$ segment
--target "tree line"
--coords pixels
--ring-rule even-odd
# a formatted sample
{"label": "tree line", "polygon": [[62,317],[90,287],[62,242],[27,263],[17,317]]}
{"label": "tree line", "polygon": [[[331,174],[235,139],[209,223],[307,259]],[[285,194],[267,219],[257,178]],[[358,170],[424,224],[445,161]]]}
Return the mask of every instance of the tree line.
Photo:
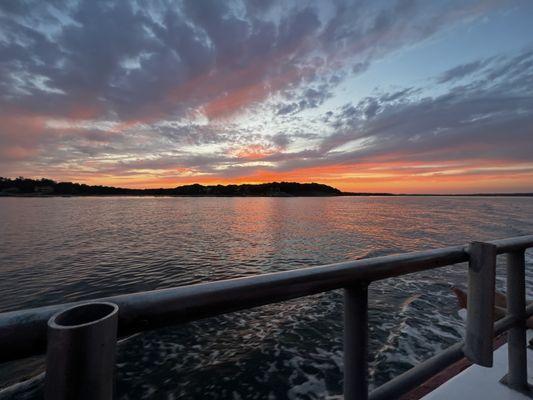
{"label": "tree line", "polygon": [[13,179],[0,177],[0,193],[4,195],[74,195],[78,196],[89,195],[142,195],[207,196],[322,196],[326,195],[333,196],[343,194],[340,190],[327,185],[314,183],[278,182],[256,184],[222,185],[204,185],[196,184],[180,186],[174,188],[140,189],[120,188],[109,186],[91,185],[69,182],[57,182],[53,180],[44,178],[40,179],[33,179],[21,177]]}

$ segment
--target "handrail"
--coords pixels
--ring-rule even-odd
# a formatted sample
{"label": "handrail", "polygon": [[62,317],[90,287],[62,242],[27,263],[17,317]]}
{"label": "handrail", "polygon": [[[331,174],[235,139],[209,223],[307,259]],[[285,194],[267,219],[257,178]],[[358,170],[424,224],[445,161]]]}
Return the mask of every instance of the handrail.
{"label": "handrail", "polygon": [[[119,307],[118,336],[124,336],[139,332],[192,321],[227,313],[279,302],[332,290],[352,287],[356,285],[366,285],[379,280],[469,261],[468,245],[463,245],[431,250],[378,257],[254,276],[116,296],[90,300],[116,303]],[[63,309],[83,302],[64,304],[0,313],[0,363],[43,353],[46,349],[46,328],[48,319],[54,314]],[[496,253],[500,254],[519,251],[533,246],[533,235],[487,242],[496,246]]]}
{"label": "handrail", "polygon": [[[416,366],[399,375],[372,391],[369,397],[370,400],[382,400],[395,398],[398,393],[406,393],[410,390],[416,387],[422,382],[424,382],[447,367],[465,357],[464,350],[465,341],[461,341],[440,352]],[[511,316],[507,316],[495,322],[493,336],[497,336],[505,332],[510,328],[521,322],[521,321]],[[533,315],[533,305],[526,307],[526,314],[528,317]]]}
{"label": "handrail", "polygon": [[[178,324],[305,296],[342,288],[356,281],[370,282],[376,280],[456,263],[467,261],[468,255],[462,246],[448,248],[372,258],[334,264],[239,278],[102,298],[93,300],[116,303],[119,307],[119,336],[125,336],[139,332]],[[10,312],[0,314],[0,362],[11,360],[43,353],[46,347],[46,323],[51,316],[62,309],[80,302],[71,303]]]}

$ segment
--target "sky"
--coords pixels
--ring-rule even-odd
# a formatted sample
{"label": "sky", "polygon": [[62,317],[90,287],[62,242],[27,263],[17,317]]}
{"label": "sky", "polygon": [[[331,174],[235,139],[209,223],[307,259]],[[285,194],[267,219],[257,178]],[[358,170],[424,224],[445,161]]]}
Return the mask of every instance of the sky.
{"label": "sky", "polygon": [[172,187],[190,183],[217,184],[286,181],[326,183],[346,191],[414,193],[533,192],[533,2],[528,0],[394,1],[280,1],[260,0],[238,1],[195,0],[175,1],[45,1],[1,0],[0,5],[0,176],[46,177],[57,180],[128,187]]}

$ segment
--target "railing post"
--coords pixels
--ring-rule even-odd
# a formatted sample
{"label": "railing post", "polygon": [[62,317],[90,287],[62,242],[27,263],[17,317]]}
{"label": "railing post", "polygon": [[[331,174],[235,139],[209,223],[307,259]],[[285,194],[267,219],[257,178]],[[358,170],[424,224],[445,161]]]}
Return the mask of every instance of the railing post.
{"label": "railing post", "polygon": [[344,289],[344,303],[345,308],[344,313],[344,396],[345,400],[368,400],[368,368],[367,364],[368,344],[368,304],[367,283],[361,283]]}
{"label": "railing post", "polygon": [[527,378],[527,351],[526,328],[526,318],[525,309],[526,305],[525,294],[525,263],[524,258],[525,254],[524,250],[507,253],[507,314],[517,318],[521,321],[508,331],[508,375],[504,378],[506,384],[513,389],[523,392],[529,392],[529,388]]}
{"label": "railing post", "polygon": [[111,400],[113,395],[115,352],[117,336],[118,306],[112,303],[104,302],[77,305],[57,313],[48,320],[45,387],[45,400]]}
{"label": "railing post", "polygon": [[468,280],[467,313],[466,334],[464,350],[465,356],[471,361],[479,365],[486,367],[492,367],[493,363],[493,339],[495,284],[495,276],[497,249],[495,245],[489,243],[477,242],[472,242],[468,248],[469,257]]}

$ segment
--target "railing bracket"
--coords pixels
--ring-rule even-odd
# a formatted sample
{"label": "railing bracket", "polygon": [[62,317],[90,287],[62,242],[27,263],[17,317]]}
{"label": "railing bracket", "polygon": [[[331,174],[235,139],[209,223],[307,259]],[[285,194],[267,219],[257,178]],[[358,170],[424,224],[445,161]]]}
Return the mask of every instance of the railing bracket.
{"label": "railing bracket", "polygon": [[[518,388],[511,388],[514,390],[520,393],[529,398],[533,399],[533,385],[532,385],[528,383],[526,387]],[[502,378],[501,378],[499,382],[507,386],[509,386],[508,381],[508,374],[507,374]]]}

